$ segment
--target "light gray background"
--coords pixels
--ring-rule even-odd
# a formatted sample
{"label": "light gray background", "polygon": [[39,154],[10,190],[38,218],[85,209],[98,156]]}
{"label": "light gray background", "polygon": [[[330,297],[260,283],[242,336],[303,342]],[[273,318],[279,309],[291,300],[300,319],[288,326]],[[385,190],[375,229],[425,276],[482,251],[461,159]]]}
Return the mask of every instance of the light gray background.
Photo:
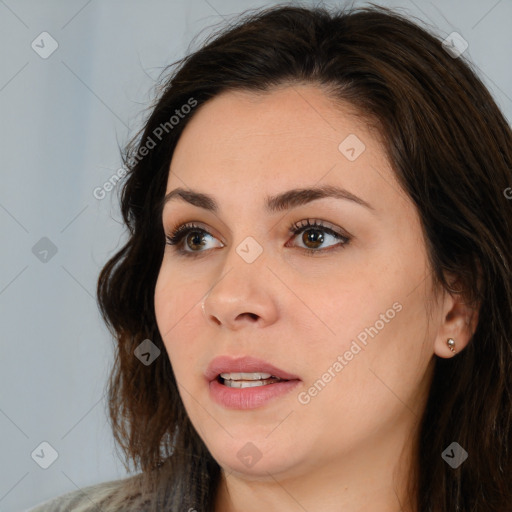
{"label": "light gray background", "polygon": [[[273,5],[281,2],[218,0],[167,1],[103,0],[44,1],[32,0],[0,0],[0,69],[1,149],[0,226],[2,237],[2,263],[0,269],[0,512],[22,511],[57,495],[99,482],[127,476],[114,451],[113,439],[106,418],[104,388],[113,356],[111,337],[101,320],[95,300],[95,283],[102,265],[122,244],[126,235],[117,205],[117,189],[101,201],[92,195],[121,165],[117,143],[123,145],[138,127],[145,108],[152,98],[152,87],[162,67],[183,56],[196,33],[247,9]],[[456,30],[470,43],[464,54],[478,67],[479,74],[491,91],[508,120],[512,120],[511,0],[404,1],[378,1],[426,21],[444,37]],[[60,46],[48,59],[42,59],[30,45],[44,30],[50,33]],[[42,469],[30,455],[45,440],[58,452],[58,459],[47,469]],[[31,249],[45,236],[58,248],[56,254],[43,263]],[[196,45],[208,35],[209,29],[204,30]],[[324,4],[342,5],[341,1]],[[313,5],[305,1],[297,5]]]}

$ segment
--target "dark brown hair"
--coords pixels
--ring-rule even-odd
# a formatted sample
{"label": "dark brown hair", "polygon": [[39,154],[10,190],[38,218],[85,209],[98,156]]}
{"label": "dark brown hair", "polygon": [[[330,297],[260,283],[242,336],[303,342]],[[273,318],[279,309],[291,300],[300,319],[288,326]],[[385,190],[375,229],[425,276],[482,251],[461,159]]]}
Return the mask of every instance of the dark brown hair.
{"label": "dark brown hair", "polygon": [[[158,96],[143,129],[127,146],[123,156],[128,173],[120,201],[123,218],[130,233],[127,242],[104,266],[98,280],[97,294],[102,315],[117,343],[115,363],[108,385],[109,411],[115,438],[127,460],[142,470],[143,486],[157,485],[157,508],[212,510],[221,470],[190,422],[179,395],[170,362],[156,324],[153,297],[165,245],[161,214],[170,162],[180,134],[200,106],[223,91],[242,90],[268,94],[274,87],[304,83],[318,85],[335,101],[351,105],[379,131],[397,179],[418,210],[426,240],[434,285],[463,296],[480,311],[477,328],[466,349],[448,359],[435,357],[435,368],[428,402],[421,421],[417,473],[412,472],[411,497],[417,512],[506,512],[512,502],[511,402],[512,384],[512,316],[511,259],[512,205],[503,192],[512,185],[512,131],[497,105],[464,56],[455,58],[442,47],[441,38],[396,11],[372,4],[364,8],[336,9],[279,6],[243,14],[237,22],[211,35],[200,48],[170,66],[178,66],[159,83]],[[135,347],[149,338],[163,353],[148,367],[134,356]],[[470,454],[465,462],[453,470],[440,455],[455,440]],[[178,109],[181,113],[179,122],[169,121]],[[457,276],[456,282],[448,281],[447,275]]]}

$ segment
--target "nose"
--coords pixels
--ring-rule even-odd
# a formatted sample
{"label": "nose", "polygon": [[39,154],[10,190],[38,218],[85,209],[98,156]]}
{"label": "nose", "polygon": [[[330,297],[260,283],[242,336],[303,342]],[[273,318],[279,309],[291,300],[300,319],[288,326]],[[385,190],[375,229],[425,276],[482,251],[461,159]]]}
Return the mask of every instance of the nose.
{"label": "nose", "polygon": [[249,263],[239,256],[234,247],[227,256],[221,277],[216,281],[207,294],[202,303],[202,310],[207,322],[233,330],[237,330],[250,325],[264,326],[269,325],[276,321],[278,312],[276,296],[274,288],[275,280],[271,272],[267,269],[265,261],[262,255],[255,261]]}

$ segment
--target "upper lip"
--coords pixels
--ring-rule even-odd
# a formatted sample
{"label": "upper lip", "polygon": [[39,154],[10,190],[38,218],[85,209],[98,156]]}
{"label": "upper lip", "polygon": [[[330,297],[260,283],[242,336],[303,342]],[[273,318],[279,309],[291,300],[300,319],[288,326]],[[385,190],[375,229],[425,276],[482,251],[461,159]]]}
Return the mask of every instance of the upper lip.
{"label": "upper lip", "polygon": [[298,376],[289,373],[261,359],[249,356],[239,357],[235,357],[224,355],[213,358],[204,374],[209,382],[217,378],[221,373],[244,372],[248,373],[255,372],[262,372],[269,373],[274,376],[286,380],[300,380]]}

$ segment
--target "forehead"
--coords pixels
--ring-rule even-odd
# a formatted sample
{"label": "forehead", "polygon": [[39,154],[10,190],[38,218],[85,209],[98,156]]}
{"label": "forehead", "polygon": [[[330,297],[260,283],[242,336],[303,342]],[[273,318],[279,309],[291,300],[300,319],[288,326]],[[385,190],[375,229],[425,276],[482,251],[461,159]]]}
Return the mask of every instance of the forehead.
{"label": "forehead", "polygon": [[305,144],[312,149],[322,143],[323,150],[334,145],[335,151],[345,132],[359,132],[361,137],[368,139],[365,122],[353,115],[354,109],[329,99],[319,88],[312,86],[297,85],[278,88],[269,92],[227,91],[201,105],[187,125],[178,144],[188,146],[200,143],[203,150],[213,150],[220,145],[225,149],[230,149],[237,152],[240,146],[276,152],[284,141],[288,144],[281,152],[293,147],[296,140],[300,146]]}
{"label": "forehead", "polygon": [[372,197],[376,185],[382,189],[383,179],[392,185],[395,194],[403,195],[396,182],[379,136],[361,116],[356,116],[350,107],[335,102],[320,89],[311,85],[292,85],[261,94],[244,91],[230,91],[220,94],[199,107],[185,128],[176,146],[170,166],[167,192],[177,187],[187,187],[229,195],[229,193],[267,195],[287,189],[323,184],[331,184],[344,187],[360,197]]}

